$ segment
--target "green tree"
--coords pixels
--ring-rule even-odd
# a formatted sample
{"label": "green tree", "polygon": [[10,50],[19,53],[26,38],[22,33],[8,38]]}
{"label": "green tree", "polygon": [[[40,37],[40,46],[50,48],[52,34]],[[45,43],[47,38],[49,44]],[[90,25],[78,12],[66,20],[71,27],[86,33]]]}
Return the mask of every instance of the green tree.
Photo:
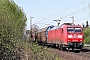
{"label": "green tree", "polygon": [[15,54],[15,52],[14,52],[17,41],[23,38],[25,28],[26,24],[26,19],[27,21],[26,17],[25,13],[24,13],[22,8],[17,5],[11,0],[0,0],[0,60],[12,58],[16,58],[12,56],[16,55]]}
{"label": "green tree", "polygon": [[84,31],[84,39],[86,44],[90,44],[90,28],[85,28]]}

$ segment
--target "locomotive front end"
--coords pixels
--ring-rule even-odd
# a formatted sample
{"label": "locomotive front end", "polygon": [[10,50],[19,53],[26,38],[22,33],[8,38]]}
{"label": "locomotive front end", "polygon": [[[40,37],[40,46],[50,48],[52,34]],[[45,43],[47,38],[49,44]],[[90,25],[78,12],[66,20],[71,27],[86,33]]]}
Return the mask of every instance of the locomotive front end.
{"label": "locomotive front end", "polygon": [[68,47],[73,48],[78,48],[82,49],[82,48],[84,45],[84,38],[83,34],[84,36],[83,32],[82,27],[78,26],[74,26],[72,27],[67,27],[67,41]]}

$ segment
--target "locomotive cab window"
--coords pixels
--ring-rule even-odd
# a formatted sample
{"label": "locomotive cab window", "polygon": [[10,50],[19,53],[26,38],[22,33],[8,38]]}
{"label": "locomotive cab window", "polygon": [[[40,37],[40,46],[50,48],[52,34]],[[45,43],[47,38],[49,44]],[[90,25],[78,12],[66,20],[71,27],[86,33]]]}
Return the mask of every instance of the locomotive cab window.
{"label": "locomotive cab window", "polygon": [[67,32],[74,32],[74,28],[67,28]]}
{"label": "locomotive cab window", "polygon": [[81,32],[83,30],[80,28],[75,28],[75,32]]}
{"label": "locomotive cab window", "polygon": [[82,29],[80,28],[67,28],[67,32],[82,32]]}

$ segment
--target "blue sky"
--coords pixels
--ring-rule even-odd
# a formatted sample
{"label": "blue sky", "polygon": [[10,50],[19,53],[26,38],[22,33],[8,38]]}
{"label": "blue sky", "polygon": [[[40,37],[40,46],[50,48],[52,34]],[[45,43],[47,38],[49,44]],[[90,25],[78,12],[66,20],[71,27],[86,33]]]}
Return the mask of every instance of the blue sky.
{"label": "blue sky", "polygon": [[[27,19],[27,23],[26,21],[27,25],[26,29],[30,29],[30,16],[35,17],[33,18],[32,19],[32,24],[35,24],[39,26],[39,28],[43,28],[47,26],[48,26],[48,24],[57,26],[56,25],[58,24],[52,20],[60,19],[61,20],[61,24],[64,23],[66,23],[66,21],[71,23],[72,21],[72,19],[70,17],[74,16],[75,24],[80,24],[84,23],[84,25],[87,20],[89,21],[89,25],[90,23],[90,7],[89,9],[90,5],[90,0],[14,0],[15,3],[24,9],[25,14],[26,12]],[[43,21],[40,21],[41,20]],[[38,22],[39,21],[41,22]]]}

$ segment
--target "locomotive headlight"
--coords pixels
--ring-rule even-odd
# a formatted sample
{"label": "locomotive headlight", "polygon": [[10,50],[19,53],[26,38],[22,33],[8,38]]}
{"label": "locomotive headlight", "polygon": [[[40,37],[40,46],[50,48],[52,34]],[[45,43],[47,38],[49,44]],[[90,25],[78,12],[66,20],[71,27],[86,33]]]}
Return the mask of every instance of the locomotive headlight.
{"label": "locomotive headlight", "polygon": [[78,38],[82,38],[82,35],[78,35]]}
{"label": "locomotive headlight", "polygon": [[68,41],[70,41],[69,39]]}
{"label": "locomotive headlight", "polygon": [[72,38],[73,36],[72,35],[68,35],[68,38]]}
{"label": "locomotive headlight", "polygon": [[81,40],[80,40],[81,42],[83,41]]}

